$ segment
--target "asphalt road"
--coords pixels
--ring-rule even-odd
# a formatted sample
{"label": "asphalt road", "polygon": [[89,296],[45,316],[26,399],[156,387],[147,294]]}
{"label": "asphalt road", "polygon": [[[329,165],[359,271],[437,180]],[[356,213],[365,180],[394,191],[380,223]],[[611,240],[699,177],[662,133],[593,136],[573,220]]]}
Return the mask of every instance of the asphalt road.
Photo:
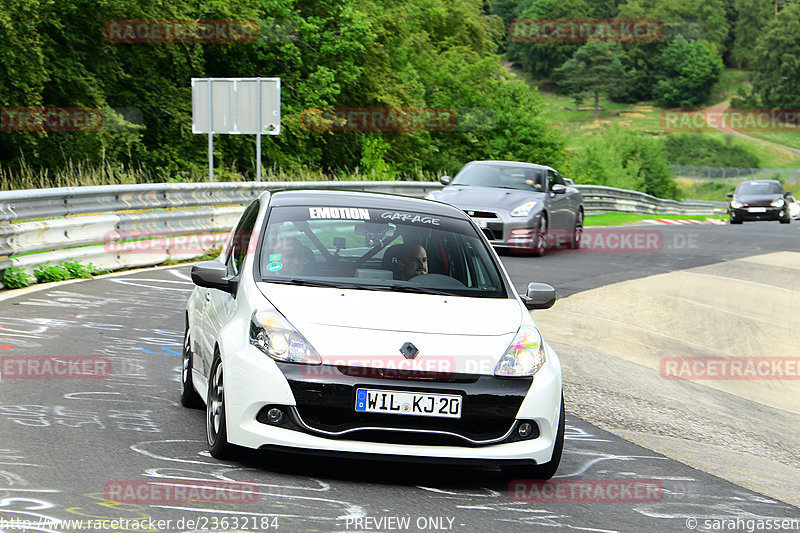
{"label": "asphalt road", "polygon": [[[556,479],[606,487],[634,482],[655,483],[665,489],[659,498],[633,497],[626,503],[553,500],[513,501],[507,483],[492,469],[443,467],[247,453],[236,462],[214,461],[205,450],[204,411],[182,409],[178,397],[184,303],[191,289],[187,265],[55,286],[0,301],[0,357],[42,355],[108,357],[114,371],[105,379],[31,380],[2,378],[0,382],[0,524],[6,520],[5,531],[21,531],[22,520],[43,520],[27,530],[68,531],[57,520],[83,520],[90,529],[101,519],[145,520],[118,524],[114,531],[148,530],[307,531],[537,531],[555,527],[585,531],[689,531],[693,525],[699,530],[746,531],[760,519],[800,518],[799,509],[665,457],[591,425],[568,412],[565,451]],[[503,256],[503,260],[517,287],[523,289],[529,280],[551,283],[564,296],[611,283],[773,251],[800,250],[800,226],[760,223],[741,226],[690,226],[625,229],[660,232],[662,245],[658,250],[557,252],[538,258]],[[108,504],[102,494],[121,482],[155,480],[174,486],[209,480],[253,483],[256,502],[196,503],[165,502]]]}

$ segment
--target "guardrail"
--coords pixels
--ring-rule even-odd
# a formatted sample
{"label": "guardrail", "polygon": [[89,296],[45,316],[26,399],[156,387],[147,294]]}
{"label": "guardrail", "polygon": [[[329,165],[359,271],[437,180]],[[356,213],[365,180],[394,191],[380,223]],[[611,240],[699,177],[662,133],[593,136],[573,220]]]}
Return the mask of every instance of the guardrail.
{"label": "guardrail", "polygon": [[724,184],[730,179],[733,183],[744,180],[767,179],[782,179],[787,182],[794,183],[800,182],[800,169],[756,168],[716,167],[685,165],[673,165],[671,168],[672,173],[677,177],[687,178],[699,180],[722,180]]}
{"label": "guardrail", "polygon": [[[31,272],[44,262],[58,263],[70,257],[108,270],[161,264],[169,259],[182,260],[202,255],[202,250],[220,245],[246,205],[265,190],[312,188],[393,193],[421,197],[443,186],[434,182],[361,181],[294,182],[153,184],[65,188],[0,192],[0,271],[13,265]],[[727,205],[721,202],[683,201],[664,200],[639,192],[600,186],[577,185],[583,195],[586,212],[623,212],[656,214],[711,215],[714,208]]]}

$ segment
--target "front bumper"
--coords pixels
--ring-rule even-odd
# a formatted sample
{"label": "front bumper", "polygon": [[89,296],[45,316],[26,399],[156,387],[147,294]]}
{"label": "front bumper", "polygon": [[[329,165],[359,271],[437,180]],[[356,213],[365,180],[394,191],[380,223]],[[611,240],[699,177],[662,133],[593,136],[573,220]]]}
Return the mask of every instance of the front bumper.
{"label": "front bumper", "polygon": [[[228,425],[228,441],[249,448],[293,449],[302,452],[370,454],[384,458],[403,457],[426,461],[504,463],[542,463],[550,460],[557,429],[561,395],[561,375],[557,356],[548,348],[548,362],[533,379],[503,379],[492,376],[456,375],[441,380],[419,379],[394,379],[372,375],[353,375],[349,370],[332,367],[312,367],[274,362],[254,347],[250,346],[223,359],[226,376],[226,413]],[[356,413],[354,409],[355,390],[359,387],[463,394],[462,418],[457,420],[414,416]],[[281,425],[269,424],[265,416],[267,409],[275,406],[283,408],[287,416]],[[532,422],[538,431],[538,436],[520,440],[517,431],[519,421]]]}
{"label": "front bumper", "polygon": [[496,248],[531,248],[535,242],[535,228],[538,222],[539,213],[532,217],[511,217],[508,213],[477,212],[482,215],[494,215],[493,217],[473,216],[472,218],[481,229],[492,246]]}
{"label": "front bumper", "polygon": [[[774,221],[779,220],[784,220],[788,218],[788,209],[785,205],[781,207],[764,206],[756,207],[729,208],[729,212],[732,219],[737,220],[749,221],[770,220]],[[765,211],[760,212],[761,208]]]}

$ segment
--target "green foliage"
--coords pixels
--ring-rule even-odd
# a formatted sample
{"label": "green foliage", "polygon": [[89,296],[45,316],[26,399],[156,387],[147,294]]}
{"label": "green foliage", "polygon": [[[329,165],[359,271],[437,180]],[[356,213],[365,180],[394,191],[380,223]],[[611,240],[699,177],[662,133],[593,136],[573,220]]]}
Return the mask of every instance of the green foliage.
{"label": "green foliage", "polygon": [[751,69],[757,66],[759,57],[756,53],[756,43],[766,27],[773,18],[773,3],[760,0],[734,0],[736,19],[733,32],[734,36],[731,53],[731,61],[740,68]]}
{"label": "green foliage", "polygon": [[37,281],[41,283],[61,281],[72,279],[82,279],[89,278],[95,275],[103,274],[108,272],[106,269],[98,268],[91,263],[84,265],[79,261],[71,258],[63,261],[57,265],[51,265],[49,261],[38,266],[34,271],[34,275]]}
{"label": "green foliage", "polygon": [[601,135],[592,139],[584,152],[577,156],[574,163],[574,171],[579,183],[602,185],[641,191],[662,198],[679,199],[679,190],[667,167],[666,158],[662,147],[657,139],[646,137],[619,126],[615,125],[604,129]]}
{"label": "green foliage", "polygon": [[54,282],[66,280],[72,278],[70,271],[62,265],[51,265],[49,261],[38,266],[34,271],[34,275],[38,283]]}
{"label": "green foliage", "polygon": [[726,136],[724,141],[705,135],[693,133],[685,134],[670,134],[664,138],[663,143],[666,157],[670,164],[722,167],[758,168],[760,164],[758,156],[750,152],[740,145],[734,143],[731,136]]}
{"label": "green foliage", "polygon": [[[509,60],[520,65],[522,69],[533,74],[537,78],[547,77],[558,67],[570,58],[580,47],[582,43],[544,42],[527,42],[515,40],[515,36],[509,36],[509,41],[507,47],[507,54]],[[526,19],[586,18],[592,16],[591,3],[584,0],[532,0],[523,2],[517,2],[517,7],[513,12],[513,18]]]}
{"label": "green foliage", "polygon": [[658,99],[660,104],[665,107],[694,107],[706,101],[710,95],[713,86],[719,77],[723,67],[722,61],[712,49],[702,41],[688,41],[679,35],[664,51],[660,58],[657,75],[658,81],[653,91],[653,95]]}
{"label": "green foliage", "polygon": [[[562,142],[539,117],[541,101],[536,91],[525,90],[506,73],[496,52],[504,32],[501,17],[485,14],[483,0],[304,0],[220,0],[203,3],[190,0],[163,2],[68,0],[2,0],[0,11],[0,106],[92,107],[102,110],[104,127],[99,131],[33,132],[5,135],[0,148],[0,168],[16,175],[24,168],[50,170],[41,186],[54,185],[59,171],[68,165],[92,168],[148,169],[131,179],[150,181],[185,181],[205,178],[207,138],[191,134],[191,77],[273,76],[282,78],[282,133],[263,142],[265,163],[294,175],[351,172],[397,176],[457,170],[465,161],[494,155],[534,157],[555,164],[563,157]],[[463,114],[481,113],[488,120],[449,131],[358,132],[313,131],[303,124],[304,111],[319,108],[448,108]],[[230,19],[255,21],[260,29],[259,39],[248,43],[119,44],[104,40],[103,25],[113,19],[199,20]],[[253,179],[253,136],[218,135],[213,149],[222,179]]]}
{"label": "green foliage", "polygon": [[765,32],[757,42],[754,53],[758,59],[753,72],[753,89],[767,107],[800,108],[800,50],[800,4],[792,4],[780,11],[776,19],[768,24]]}
{"label": "green foliage", "polygon": [[576,51],[573,57],[553,72],[560,88],[579,102],[587,93],[593,95],[595,120],[599,118],[599,95],[610,91],[621,84],[626,80],[626,73],[622,64],[619,46],[615,43],[599,42],[593,41],[586,44]]}
{"label": "green foliage", "polygon": [[11,289],[23,288],[29,286],[33,281],[30,275],[22,268],[12,266],[5,269],[0,280],[6,288]]}
{"label": "green foliage", "polygon": [[80,261],[73,259],[69,259],[61,262],[61,266],[67,270],[70,276],[70,279],[78,279],[91,278],[94,273],[95,275],[98,271],[91,262],[84,266]]}
{"label": "green foliage", "polygon": [[213,260],[217,259],[220,255],[222,251],[222,246],[218,246],[204,250],[204,254],[197,258],[198,261],[206,261]]}

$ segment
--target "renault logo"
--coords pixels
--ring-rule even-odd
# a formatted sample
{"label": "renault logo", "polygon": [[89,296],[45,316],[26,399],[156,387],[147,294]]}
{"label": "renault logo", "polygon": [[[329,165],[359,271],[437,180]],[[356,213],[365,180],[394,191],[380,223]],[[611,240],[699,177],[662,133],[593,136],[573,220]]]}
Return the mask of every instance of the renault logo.
{"label": "renault logo", "polygon": [[419,351],[412,343],[406,341],[401,347],[399,351],[406,359],[414,359],[418,355]]}

